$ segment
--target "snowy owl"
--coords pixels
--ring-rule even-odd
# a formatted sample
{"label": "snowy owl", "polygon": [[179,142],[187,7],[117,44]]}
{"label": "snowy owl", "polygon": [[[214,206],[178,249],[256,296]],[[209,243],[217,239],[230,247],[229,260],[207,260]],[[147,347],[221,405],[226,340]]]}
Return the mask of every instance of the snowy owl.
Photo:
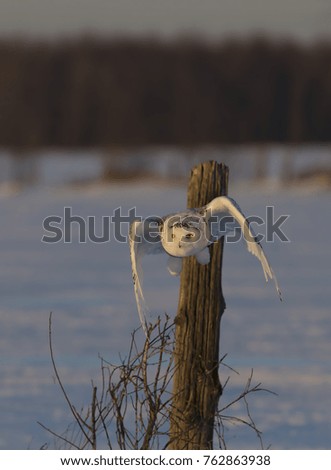
{"label": "snowy owl", "polygon": [[209,245],[233,230],[239,224],[243,236],[247,244],[247,249],[260,260],[266,280],[273,279],[280,298],[281,294],[275,275],[248,221],[238,205],[232,198],[222,196],[214,199],[208,204],[202,207],[160,217],[150,217],[141,221],[135,220],[130,227],[130,250],[134,288],[138,312],[143,329],[147,334],[149,311],[145,302],[142,287],[142,272],[141,261],[143,256],[149,254],[165,253],[169,254],[168,267],[170,274],[175,276],[180,274],[182,266],[182,257],[195,256],[198,262],[203,265],[208,264],[210,260]]}

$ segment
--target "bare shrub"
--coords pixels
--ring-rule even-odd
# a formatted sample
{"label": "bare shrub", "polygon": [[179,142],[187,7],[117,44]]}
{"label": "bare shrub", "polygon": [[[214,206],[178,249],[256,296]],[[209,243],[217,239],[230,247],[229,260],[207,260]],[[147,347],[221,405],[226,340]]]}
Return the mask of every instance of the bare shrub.
{"label": "bare shrub", "polygon": [[[52,314],[49,318],[49,345],[52,364],[55,376],[73,419],[72,423],[62,433],[56,432],[43,424],[39,423],[44,429],[54,437],[54,447],[64,449],[110,449],[131,450],[166,449],[169,444],[169,418],[171,411],[173,394],[172,389],[172,382],[174,371],[173,351],[174,347],[173,330],[174,326],[167,316],[164,322],[159,319],[156,324],[150,327],[143,348],[139,349],[136,340],[136,330],[132,333],[128,355],[116,365],[100,357],[101,369],[101,378],[99,387],[92,383],[90,403],[78,410],[71,400],[62,381],[54,356],[52,336]],[[274,393],[258,385],[252,385],[253,371],[252,371],[242,392],[227,404],[218,409],[215,417],[214,448],[226,449],[226,430],[227,424],[247,426],[255,433],[261,448],[263,448],[262,433],[256,426],[249,409],[248,396],[257,392]],[[231,407],[242,402],[247,413],[245,418],[239,417],[229,414]],[[223,386],[223,391],[229,382],[229,377]],[[45,444],[42,448],[51,448],[50,444]],[[223,356],[219,364],[225,365]]]}

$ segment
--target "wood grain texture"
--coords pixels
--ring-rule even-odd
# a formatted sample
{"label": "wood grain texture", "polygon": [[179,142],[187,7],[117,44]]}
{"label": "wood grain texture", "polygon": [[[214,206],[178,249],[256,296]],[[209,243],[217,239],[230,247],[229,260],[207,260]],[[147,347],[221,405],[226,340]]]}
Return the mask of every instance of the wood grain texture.
{"label": "wood grain texture", "polygon": [[[180,291],[178,309],[176,318],[175,349],[175,370],[172,409],[170,423],[170,438],[169,449],[212,449],[214,417],[222,391],[218,373],[219,363],[220,323],[222,315],[225,309],[225,303],[222,292],[222,269],[223,239],[210,246],[211,262],[204,266],[198,264],[194,257],[185,258],[181,275]],[[228,169],[225,165],[214,162],[205,162],[192,170],[189,182],[187,208],[201,207],[216,197],[227,194],[228,174]]]}

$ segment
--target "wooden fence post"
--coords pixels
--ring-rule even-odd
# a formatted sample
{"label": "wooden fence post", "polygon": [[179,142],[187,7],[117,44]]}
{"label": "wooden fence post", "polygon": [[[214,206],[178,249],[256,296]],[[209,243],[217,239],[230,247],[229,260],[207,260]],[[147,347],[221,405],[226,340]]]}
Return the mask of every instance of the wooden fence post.
{"label": "wooden fence post", "polygon": [[[206,266],[199,265],[193,257],[185,258],[181,275],[179,303],[176,319],[175,346],[175,368],[172,409],[170,419],[170,439],[169,448],[174,450],[185,449],[212,449],[213,443],[214,418],[222,391],[218,373],[219,364],[220,321],[225,308],[221,282],[222,270],[223,238],[219,241],[210,246],[211,262]],[[188,187],[188,208],[200,207],[208,203],[216,197],[227,194],[228,176],[228,169],[225,165],[214,162],[206,162],[193,168]]]}

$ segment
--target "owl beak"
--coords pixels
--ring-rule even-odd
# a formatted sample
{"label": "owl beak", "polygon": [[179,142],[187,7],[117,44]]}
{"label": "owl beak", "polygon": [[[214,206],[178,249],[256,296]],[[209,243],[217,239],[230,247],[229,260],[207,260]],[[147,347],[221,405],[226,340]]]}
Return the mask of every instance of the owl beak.
{"label": "owl beak", "polygon": [[178,243],[178,247],[181,248],[182,248],[183,244],[184,244],[185,247],[185,237],[184,235]]}

